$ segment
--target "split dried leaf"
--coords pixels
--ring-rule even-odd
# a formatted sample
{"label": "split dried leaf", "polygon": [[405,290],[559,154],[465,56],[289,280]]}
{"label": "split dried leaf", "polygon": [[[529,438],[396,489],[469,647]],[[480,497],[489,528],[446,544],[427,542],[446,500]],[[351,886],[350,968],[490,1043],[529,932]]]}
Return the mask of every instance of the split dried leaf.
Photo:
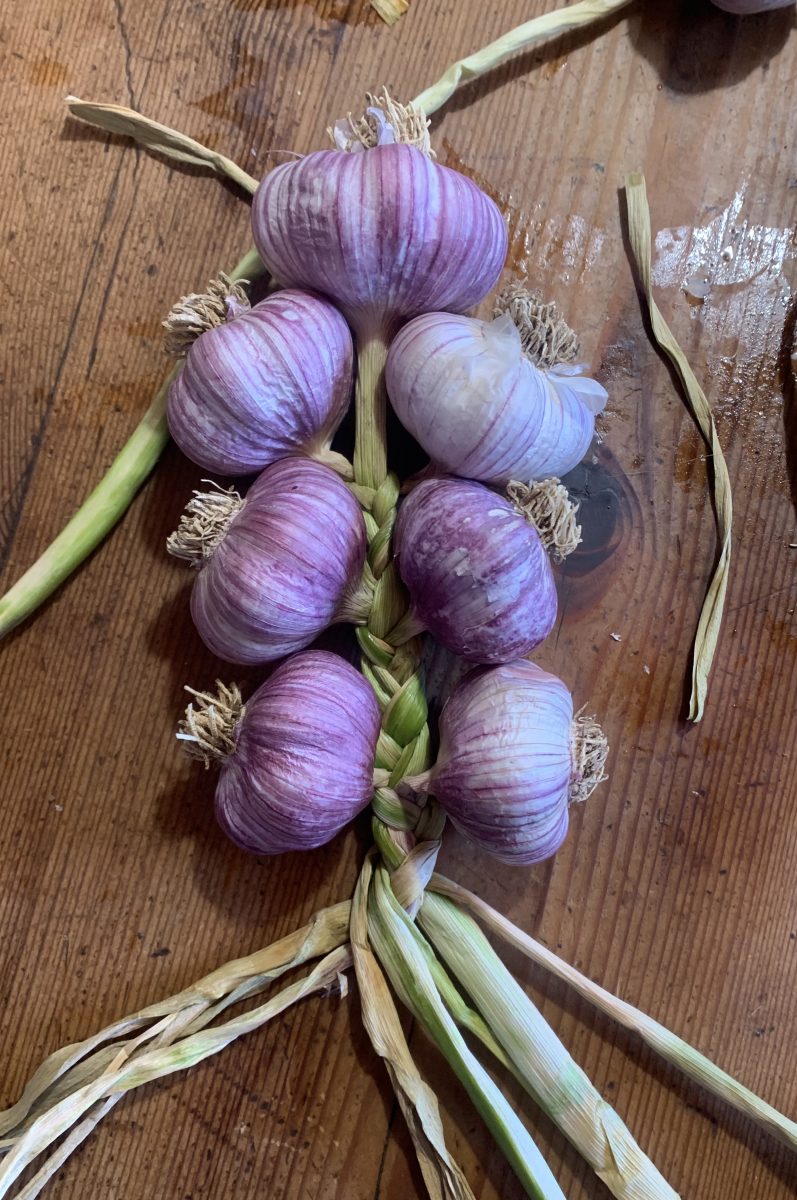
{"label": "split dried leaf", "polygon": [[476,895],[445,877],[435,874],[430,883],[431,890],[450,899],[477,919],[487,930],[573,988],[580,996],[636,1034],[661,1056],[697,1083],[752,1120],[793,1151],[797,1151],[797,1124],[752,1092],[709,1059],[652,1018],[595,983],[534,939]]}
{"label": "split dried leaf", "polygon": [[182,992],[117,1021],[85,1040],[65,1046],[45,1059],[30,1079],[18,1101],[0,1115],[0,1151],[7,1150],[25,1129],[28,1116],[36,1117],[73,1092],[98,1078],[120,1054],[128,1058],[147,1040],[163,1039],[170,1033],[182,1037],[196,1031],[219,1015],[223,1009],[262,990],[290,969],[335,950],[347,941],[351,903],[347,901],[317,913],[306,925],[263,950],[227,963]]}
{"label": "split dried leaf", "polygon": [[394,1090],[411,1135],[422,1174],[431,1200],[473,1200],[473,1194],[461,1170],[448,1151],[436,1096],[420,1074],[411,1056],[394,1002],[383,973],[372,951],[368,937],[367,903],[373,872],[373,854],[368,854],[362,869],[353,898],[350,931],[352,954],[360,995],[363,1022],[375,1051],[384,1061]]}
{"label": "split dried leaf", "polygon": [[438,81],[418,95],[412,103],[428,115],[437,111],[451,96],[458,87],[488,72],[512,55],[523,51],[542,40],[593,24],[630,5],[633,0],[582,0],[582,2],[542,15],[516,27],[475,53],[452,64]]}
{"label": "split dried leaf", "polygon": [[731,557],[732,517],[732,494],[729,474],[709,403],[683,352],[664,319],[653,297],[651,271],[651,227],[644,175],[632,172],[626,179],[626,197],[631,248],[644,291],[654,338],[674,366],[682,385],[688,407],[702,435],[711,457],[711,483],[717,519],[720,552],[702,608],[693,649],[692,685],[688,717],[697,723],[703,716],[710,672],[718,642],[728,583]]}
{"label": "split dried leaf", "polygon": [[179,131],[151,119],[125,106],[103,103],[88,102],[69,95],[66,99],[71,113],[82,121],[117,135],[128,136],[149,150],[186,164],[208,168],[233,182],[247,192],[253,194],[259,182],[224,155],[212,150]]}

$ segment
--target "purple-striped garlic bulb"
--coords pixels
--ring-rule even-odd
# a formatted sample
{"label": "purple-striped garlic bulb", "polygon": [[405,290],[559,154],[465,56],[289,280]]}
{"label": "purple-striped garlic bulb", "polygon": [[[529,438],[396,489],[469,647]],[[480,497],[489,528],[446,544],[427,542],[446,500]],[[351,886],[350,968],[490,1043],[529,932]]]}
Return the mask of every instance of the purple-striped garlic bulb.
{"label": "purple-striped garlic bulb", "polygon": [[557,616],[557,595],[548,555],[536,528],[509,502],[481,484],[452,478],[428,478],[413,489],[400,507],[393,544],[399,570],[410,596],[410,612],[387,639],[400,642],[425,629],[450,651],[476,663],[505,663],[529,653],[551,632]]}
{"label": "purple-striped garlic bulb", "polygon": [[353,386],[353,351],[351,335],[344,317],[327,301],[310,293],[290,289],[270,296],[250,309],[242,289],[216,284],[218,294],[201,299],[199,319],[206,327],[195,339],[186,338],[178,322],[192,298],[186,298],[171,314],[172,330],[188,348],[185,364],[169,392],[167,414],[170,431],[182,452],[205,469],[225,475],[253,473],[285,457],[301,454],[323,458],[348,406]]}
{"label": "purple-striped garlic bulb", "polygon": [[582,460],[593,438],[596,413],[602,411],[608,395],[600,384],[579,374],[579,369],[562,363],[543,371],[524,355],[520,335],[509,312],[489,322],[452,314],[428,313],[414,319],[400,331],[390,346],[386,368],[388,396],[400,420],[441,471],[496,485],[563,475]]}
{"label": "purple-striped garlic bulb", "polygon": [[213,653],[231,662],[251,665],[275,660],[309,645],[328,625],[340,621],[363,622],[370,611],[370,589],[363,577],[367,538],[361,509],[348,488],[331,469],[310,459],[284,459],[263,471],[243,499],[231,492],[197,494],[189,504],[177,532],[169,539],[168,550],[199,568],[191,596],[191,613],[200,636]]}
{"label": "purple-striped garlic bulb", "polygon": [[346,315],[360,340],[389,332],[399,321],[428,310],[466,310],[480,301],[495,284],[507,254],[506,222],[494,202],[467,177],[438,163],[409,144],[383,144],[391,135],[387,124],[378,135],[382,143],[356,154],[341,150],[320,151],[277,167],[264,178],[254,196],[252,215],[253,241],[273,277],[286,286],[310,288],[329,296]]}
{"label": "purple-striped garlic bulb", "polygon": [[295,655],[279,666],[264,684],[243,705],[238,688],[219,685],[218,695],[195,692],[178,736],[192,756],[222,763],[215,796],[215,815],[224,832],[242,849],[261,855],[316,848],[328,841],[366,807],[372,798],[375,748],[380,726],[380,712],[372,689],[361,674],[338,656],[325,651],[311,651]]}
{"label": "purple-striped garlic bulb", "polygon": [[568,830],[568,809],[571,802],[584,800],[603,778],[608,745],[599,727],[590,718],[574,717],[572,698],[564,682],[528,661],[520,660],[497,666],[473,669],[457,684],[440,717],[440,747],[436,763],[428,774],[405,781],[413,790],[433,794],[457,828],[484,851],[506,863],[526,866],[551,857],[560,847]]}

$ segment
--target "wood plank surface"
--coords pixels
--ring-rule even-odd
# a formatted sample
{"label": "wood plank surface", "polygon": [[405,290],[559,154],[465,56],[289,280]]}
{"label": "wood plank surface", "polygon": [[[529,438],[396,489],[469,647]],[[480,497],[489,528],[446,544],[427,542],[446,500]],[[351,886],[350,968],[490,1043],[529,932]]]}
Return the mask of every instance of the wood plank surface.
{"label": "wood plank surface", "polygon": [[[512,273],[524,270],[582,333],[583,353],[611,393],[601,444],[570,481],[583,502],[584,545],[560,572],[560,624],[540,655],[602,719],[612,744],[610,779],[574,817],[568,842],[553,863],[531,870],[498,868],[448,832],[442,865],[587,974],[667,1024],[781,1109],[797,1116],[797,549],[797,397],[787,358],[797,313],[797,35],[793,8],[740,21],[699,0],[639,0],[624,17],[526,54],[461,92],[433,122],[439,159],[476,177],[509,213]],[[247,203],[233,189],[65,120],[64,94],[126,103],[187,132],[260,174],[287,152],[323,147],[326,126],[380,82],[406,98],[436,79],[450,60],[553,5],[546,0],[417,0],[392,30],[361,0],[27,0],[0,13],[3,309],[0,420],[0,582],[7,588],[38,555],[110,463],[164,374],[159,324],[174,298],[236,261],[249,243]],[[349,896],[369,838],[366,820],[315,854],[260,861],[236,851],[214,828],[211,776],[179,756],[173,736],[186,682],[203,687],[228,671],[204,650],[188,619],[188,574],[165,556],[164,543],[200,473],[172,448],[119,529],[41,613],[0,646],[0,1103],[10,1103],[42,1055],[295,928],[320,906]],[[298,1200],[400,1200],[422,1194],[420,1177],[382,1066],[370,1051],[353,988],[347,998],[314,999],[190,1073],[145,1088],[121,1102],[50,1187],[63,1200],[86,1196]],[[538,972],[510,958],[555,1029],[679,1193],[702,1200],[785,1200],[797,1190],[797,1159]],[[659,302],[713,402],[736,493],[735,548],[727,614],[703,724],[683,722],[689,649],[716,545],[704,450],[664,363],[651,347],[627,257],[619,189],[631,169],[646,172],[656,239],[654,276]],[[480,1200],[514,1200],[522,1192],[437,1054],[411,1029],[412,1049],[441,1097],[450,1144]],[[609,1195],[546,1120],[508,1084],[570,1200]],[[683,285],[692,277],[710,284],[704,304],[690,302]]]}

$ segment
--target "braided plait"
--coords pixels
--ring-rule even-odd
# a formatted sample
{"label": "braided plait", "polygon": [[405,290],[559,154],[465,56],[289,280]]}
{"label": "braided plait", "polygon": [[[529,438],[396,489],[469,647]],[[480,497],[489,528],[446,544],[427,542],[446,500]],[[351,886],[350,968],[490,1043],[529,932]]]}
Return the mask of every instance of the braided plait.
{"label": "braided plait", "polygon": [[420,804],[400,792],[401,781],[425,771],[430,767],[430,736],[427,705],[423,681],[420,638],[416,637],[396,649],[386,638],[408,609],[407,597],[390,550],[397,512],[399,481],[391,471],[377,489],[357,488],[363,506],[368,540],[367,567],[374,581],[373,601],[367,623],[356,630],[361,651],[361,670],[373,687],[383,718],[376,751],[377,784],[372,804],[374,837],[387,867],[392,871],[393,888],[399,902],[413,915],[421,903],[423,891],[435,865],[445,818],[433,800]]}

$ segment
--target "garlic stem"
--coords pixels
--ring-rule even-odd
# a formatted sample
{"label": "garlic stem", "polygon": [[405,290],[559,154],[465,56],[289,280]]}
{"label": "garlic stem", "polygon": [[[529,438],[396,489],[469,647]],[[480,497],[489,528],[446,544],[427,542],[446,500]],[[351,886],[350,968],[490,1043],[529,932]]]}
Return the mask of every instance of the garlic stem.
{"label": "garlic stem", "polygon": [[358,365],[355,392],[356,420],[356,436],[354,456],[354,475],[358,484],[378,489],[384,481],[387,474],[387,437],[386,433],[387,401],[385,370],[390,334],[384,327],[378,325],[372,328],[367,327],[358,333],[357,342]]}
{"label": "garlic stem", "polygon": [[400,998],[425,1028],[458,1078],[515,1172],[527,1195],[538,1200],[565,1200],[563,1194],[535,1143],[499,1088],[467,1045],[441,996],[430,968],[424,938],[395,899],[386,869],[380,866],[375,872],[368,899],[368,933],[375,953]]}
{"label": "garlic stem", "polygon": [[616,1112],[605,1102],[498,956],[474,921],[451,901],[433,892],[427,892],[417,920],[457,985],[461,986],[510,1060],[528,1092],[591,1166],[617,1200],[678,1200],[677,1195],[640,1148]]}
{"label": "garlic stem", "polygon": [[[37,561],[0,600],[0,639],[33,612],[92,552],[121,518],[158,460],[168,440],[168,432],[165,415],[169,387],[180,367],[175,367],[164,382],[140,423],[101,481],[71,520]],[[253,279],[262,274],[264,269],[255,251],[250,251],[229,274],[231,279]]]}
{"label": "garlic stem", "polygon": [[436,873],[429,886],[431,890],[450,899],[479,919],[489,932],[498,936],[529,959],[572,987],[580,996],[633,1032],[667,1061],[676,1066],[690,1078],[756,1123],[793,1151],[797,1152],[797,1124],[745,1087],[704,1055],[643,1012],[617,997],[579,972],[470,891]]}
{"label": "garlic stem", "polygon": [[85,101],[70,95],[65,98],[71,114],[84,122],[120,136],[128,136],[151,151],[190,165],[209,168],[234,183],[247,193],[252,194],[260,182],[242,170],[234,161],[212,150],[179,131],[151,119],[125,106]]}
{"label": "garlic stem", "polygon": [[131,1090],[151,1081],[188,1068],[217,1053],[239,1037],[257,1029],[307,996],[327,992],[338,984],[351,965],[350,947],[344,943],[329,953],[303,977],[286,987],[262,1005],[220,1025],[198,1031],[173,1044],[162,1046],[155,1042],[152,1047],[125,1060],[122,1054],[100,1075],[38,1116],[0,1162],[0,1196],[5,1196],[14,1182],[31,1162],[103,1099]]}
{"label": "garlic stem", "polygon": [[459,86],[488,72],[512,55],[525,50],[541,40],[592,24],[628,6],[633,0],[583,0],[577,3],[540,16],[512,29],[482,49],[451,65],[437,82],[424,90],[412,102],[413,107],[429,115],[441,108]]}
{"label": "garlic stem", "polygon": [[413,638],[418,636],[425,631],[425,625],[414,613],[412,609],[408,609],[387,635],[387,641],[392,645],[397,647],[405,644]]}
{"label": "garlic stem", "polygon": [[342,454],[332,450],[328,447],[324,447],[309,455],[315,460],[327,466],[334,471],[347,483],[352,483],[354,479],[353,467],[351,462]]}

